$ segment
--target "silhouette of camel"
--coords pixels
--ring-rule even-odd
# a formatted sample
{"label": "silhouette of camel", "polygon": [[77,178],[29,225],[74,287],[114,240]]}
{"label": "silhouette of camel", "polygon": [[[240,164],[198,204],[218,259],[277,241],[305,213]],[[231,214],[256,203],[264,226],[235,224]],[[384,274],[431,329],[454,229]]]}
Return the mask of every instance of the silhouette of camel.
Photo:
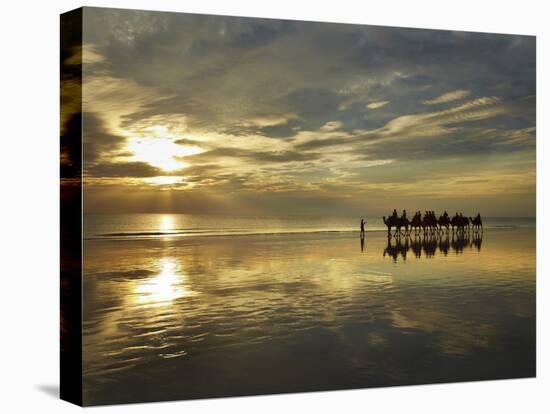
{"label": "silhouette of camel", "polygon": [[434,235],[442,233],[449,233],[449,229],[453,233],[461,233],[473,231],[478,232],[483,231],[483,227],[481,217],[479,213],[475,218],[465,216],[461,213],[457,213],[451,218],[446,211],[438,218],[434,211],[426,211],[423,215],[419,210],[415,213],[411,220],[408,219],[404,209],[403,214],[400,218],[395,211],[387,218],[383,215],[382,219],[388,230],[388,235],[392,235],[392,229],[395,229],[393,234],[396,238],[402,235],[410,235],[411,231],[417,234],[421,233],[425,235]]}
{"label": "silhouette of camel", "polygon": [[478,212],[478,215],[474,218],[472,219],[470,216],[469,220],[472,226],[472,230],[477,232],[481,231],[482,233],[483,229],[483,226],[481,217]]}
{"label": "silhouette of camel", "polygon": [[434,216],[433,216],[427,212],[426,213],[422,220],[422,228],[425,234],[426,232],[434,234],[437,229],[437,221]]}
{"label": "silhouette of camel", "polygon": [[418,211],[414,216],[410,223],[411,231],[415,230],[413,231],[416,233],[417,233],[423,229],[422,220],[421,214]]}
{"label": "silhouette of camel", "polygon": [[448,234],[450,224],[450,220],[448,216],[445,216],[441,215],[437,221],[437,223],[439,226],[439,230],[442,231],[444,227],[445,229],[445,230]]}
{"label": "silhouette of camel", "polygon": [[387,227],[388,231],[388,236],[391,235],[391,229],[395,226],[395,236],[399,237],[401,234],[401,229],[404,228],[405,230],[405,234],[408,234],[410,222],[407,218],[391,216],[387,217],[389,218],[387,220],[385,216],[382,217],[384,223]]}
{"label": "silhouette of camel", "polygon": [[456,214],[450,221],[452,232],[454,232],[456,226],[456,232],[464,233],[465,230],[469,230],[469,221],[466,217]]}

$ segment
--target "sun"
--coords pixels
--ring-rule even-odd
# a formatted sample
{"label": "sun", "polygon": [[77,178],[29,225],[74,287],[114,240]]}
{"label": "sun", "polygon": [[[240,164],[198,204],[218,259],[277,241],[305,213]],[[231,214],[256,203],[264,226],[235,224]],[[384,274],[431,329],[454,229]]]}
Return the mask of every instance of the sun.
{"label": "sun", "polygon": [[129,138],[127,145],[127,149],[133,153],[131,160],[144,162],[168,172],[183,168],[189,165],[176,157],[184,157],[204,152],[200,147],[191,145],[180,145],[175,143],[175,139],[165,135],[165,129],[159,127],[153,130],[151,136],[146,136]]}

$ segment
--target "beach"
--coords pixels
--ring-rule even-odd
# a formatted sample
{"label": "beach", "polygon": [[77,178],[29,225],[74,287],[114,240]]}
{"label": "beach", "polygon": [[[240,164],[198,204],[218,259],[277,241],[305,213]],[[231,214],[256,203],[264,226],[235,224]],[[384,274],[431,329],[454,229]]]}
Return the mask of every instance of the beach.
{"label": "beach", "polygon": [[483,236],[467,240],[413,241],[387,239],[385,231],[368,232],[362,246],[358,232],[342,232],[227,236],[90,239],[84,241],[84,332],[83,339],[84,403],[97,404],[291,392],[527,377],[535,376],[535,228],[501,228],[486,229]]}

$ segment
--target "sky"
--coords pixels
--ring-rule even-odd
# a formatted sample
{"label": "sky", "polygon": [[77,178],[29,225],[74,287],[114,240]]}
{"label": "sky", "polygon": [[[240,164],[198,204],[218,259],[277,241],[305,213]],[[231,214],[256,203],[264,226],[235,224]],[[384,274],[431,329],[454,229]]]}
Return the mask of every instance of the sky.
{"label": "sky", "polygon": [[[526,36],[246,18],[93,8],[84,8],[82,102],[84,204],[86,213],[177,213],[320,215],[382,215],[394,210],[448,210],[488,216],[535,216],[536,55],[535,37]],[[70,113],[62,122],[71,123]]]}

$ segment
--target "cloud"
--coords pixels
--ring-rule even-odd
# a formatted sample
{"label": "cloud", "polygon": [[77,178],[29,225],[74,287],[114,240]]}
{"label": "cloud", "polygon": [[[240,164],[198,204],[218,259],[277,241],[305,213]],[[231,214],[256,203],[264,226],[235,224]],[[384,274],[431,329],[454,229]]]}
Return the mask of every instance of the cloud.
{"label": "cloud", "polygon": [[388,104],[390,102],[388,101],[373,101],[375,102],[370,102],[370,103],[366,105],[368,109],[377,109],[382,107]]}
{"label": "cloud", "polygon": [[481,152],[494,152],[527,149],[534,145],[534,128],[491,128],[487,126],[490,120],[503,116],[507,118],[521,118],[532,111],[534,99],[527,98],[505,103],[494,97],[481,97],[444,110],[403,115],[392,119],[380,128],[369,130],[359,130],[348,133],[339,133],[324,136],[320,133],[307,135],[306,139],[296,142],[295,147],[304,151],[342,148],[346,150],[350,158],[354,154],[371,154],[375,159],[397,158],[412,158],[436,156],[445,157],[476,155]]}
{"label": "cloud", "polygon": [[144,162],[132,161],[134,162],[109,162],[96,164],[85,169],[85,173],[90,176],[107,177],[152,177],[166,175],[162,170]]}
{"label": "cloud", "polygon": [[252,151],[236,148],[219,147],[202,153],[181,158],[187,161],[220,160],[224,158],[243,159],[253,161],[259,164],[266,163],[284,163],[298,161],[310,161],[320,158],[317,154],[294,151]]}
{"label": "cloud", "polygon": [[108,131],[104,123],[96,113],[84,112],[82,124],[84,164],[87,165],[92,164],[103,158],[110,158],[115,153],[124,149],[124,145],[126,141],[124,137],[117,135]]}
{"label": "cloud", "polygon": [[342,127],[342,122],[338,121],[330,121],[326,123],[319,129],[322,131],[333,131],[337,130]]}
{"label": "cloud", "polygon": [[433,99],[428,100],[424,100],[423,103],[427,105],[435,105],[439,104],[446,103],[457,100],[462,99],[470,95],[471,91],[467,90],[454,90],[456,91],[451,91],[437,97]]}
{"label": "cloud", "polygon": [[180,138],[176,140],[175,139],[174,143],[179,145],[188,146],[199,146],[201,145],[201,141],[185,138]]}
{"label": "cloud", "polygon": [[[430,159],[441,160],[441,183],[463,173],[457,165],[475,165],[481,155],[492,160],[484,168],[495,172],[514,157],[515,178],[533,169],[535,133],[536,54],[535,37],[258,19],[89,8],[84,33],[84,82],[83,86],[86,174],[94,183],[140,185],[146,188],[145,178],[170,175],[185,176],[187,182],[172,186],[176,190],[235,195],[233,202],[258,201],[253,192],[321,192],[328,205],[337,206],[345,197],[361,197],[361,191],[383,195],[384,200],[401,197],[400,185],[408,179],[407,196],[429,184],[425,162]],[[132,157],[128,143],[138,140],[163,140],[183,146],[200,146],[204,153],[177,158],[188,167],[168,173]],[[287,210],[298,197],[294,194],[285,198]],[[460,159],[462,163],[448,167],[453,159]],[[444,193],[443,186],[438,184],[436,193]],[[161,159],[174,155],[159,153]],[[384,175],[384,182],[374,182]]]}

